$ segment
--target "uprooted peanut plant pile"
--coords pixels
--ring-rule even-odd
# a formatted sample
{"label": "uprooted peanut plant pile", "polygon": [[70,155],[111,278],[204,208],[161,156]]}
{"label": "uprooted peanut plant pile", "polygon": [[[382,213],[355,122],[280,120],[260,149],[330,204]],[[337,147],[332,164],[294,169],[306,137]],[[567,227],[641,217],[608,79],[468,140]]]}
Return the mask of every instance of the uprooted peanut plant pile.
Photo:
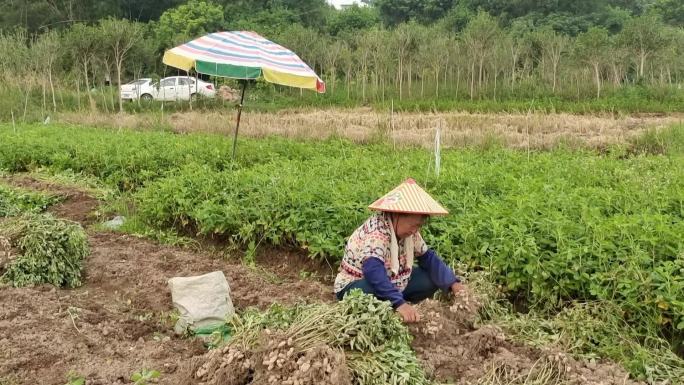
{"label": "uprooted peanut plant pile", "polygon": [[46,283],[61,287],[76,287],[81,285],[82,279],[83,262],[89,251],[86,234],[80,225],[66,220],[55,218],[51,215],[43,212],[51,205],[60,201],[61,197],[18,190],[0,185],[0,281],[15,286],[23,286]]}
{"label": "uprooted peanut plant pile", "polygon": [[341,302],[333,304],[298,305],[290,308],[274,305],[263,313],[251,308],[229,322],[234,335],[224,345],[220,344],[203,356],[193,358],[183,369],[184,384],[223,385],[263,384],[310,385],[316,384],[331,385],[357,384],[362,385],[424,385],[455,381],[459,384],[489,384],[637,385],[622,368],[614,364],[579,361],[557,349],[534,349],[510,342],[501,327],[490,322],[486,324],[480,309],[496,307],[490,300],[481,306],[474,297],[457,297],[452,306],[431,299],[419,306],[426,320],[409,327],[405,326],[387,303],[357,291],[351,293]]}

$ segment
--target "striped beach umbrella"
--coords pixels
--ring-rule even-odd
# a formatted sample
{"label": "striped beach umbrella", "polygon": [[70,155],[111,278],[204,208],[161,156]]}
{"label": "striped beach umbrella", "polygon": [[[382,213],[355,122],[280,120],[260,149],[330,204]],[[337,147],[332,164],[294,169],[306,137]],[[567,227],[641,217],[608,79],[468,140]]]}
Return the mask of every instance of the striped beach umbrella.
{"label": "striped beach umbrella", "polygon": [[212,33],[201,37],[166,51],[163,58],[164,64],[186,71],[194,70],[198,73],[215,76],[244,80],[242,90],[241,100],[238,106],[238,112],[233,149],[233,158],[235,153],[235,143],[237,136],[247,80],[261,78],[275,84],[313,90],[321,93],[325,93],[325,84],[315,72],[293,52],[265,38],[254,32],[246,31],[232,31]]}

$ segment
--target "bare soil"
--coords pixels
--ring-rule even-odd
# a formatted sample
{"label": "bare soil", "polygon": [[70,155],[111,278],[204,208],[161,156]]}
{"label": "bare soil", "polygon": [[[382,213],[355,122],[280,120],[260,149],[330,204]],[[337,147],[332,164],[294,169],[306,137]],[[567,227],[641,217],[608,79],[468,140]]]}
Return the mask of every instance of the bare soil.
{"label": "bare soil", "polygon": [[[170,314],[172,307],[167,281],[171,277],[196,275],[221,270],[230,283],[232,300],[238,309],[250,306],[266,307],[272,303],[332,302],[331,286],[324,282],[329,269],[302,258],[300,254],[268,250],[256,259],[261,263],[254,269],[209,251],[196,251],[163,245],[124,234],[88,230],[92,254],[86,260],[84,286],[73,290],[58,289],[48,285],[28,288],[0,287],[0,385],[31,384],[64,385],[69,371],[87,378],[87,385],[129,384],[131,373],[145,368],[161,371],[160,384],[186,384],[189,372],[213,371],[207,384],[260,384],[283,383],[295,378],[302,384],[351,384],[342,353],[324,346],[287,360],[280,369],[265,376],[244,371],[229,371],[224,368],[264,366],[280,345],[271,344],[256,356],[239,356],[239,352],[222,349],[207,352],[199,341],[173,335]],[[425,322],[410,327],[414,335],[413,347],[430,374],[438,381],[453,381],[459,384],[490,383],[508,383],[521,378],[557,379],[569,384],[635,384],[620,367],[610,363],[578,362],[561,353],[531,349],[510,343],[503,332],[494,326],[476,326],[473,321],[476,308],[468,301],[449,307],[435,301],[427,301],[419,306]],[[99,202],[84,192],[20,177],[11,177],[10,182],[19,186],[66,194],[66,201],[50,209],[53,213],[86,224],[93,220],[91,214]],[[310,362],[312,370],[301,371]],[[241,363],[229,366],[228,361]]]}
{"label": "bare soil", "polygon": [[630,380],[627,372],[620,366],[610,362],[598,362],[578,361],[566,354],[557,351],[536,349],[516,344],[508,340],[501,329],[493,325],[474,325],[476,309],[471,307],[447,306],[432,299],[419,304],[419,310],[425,319],[423,323],[411,326],[411,331],[414,336],[413,347],[424,366],[433,377],[443,382],[452,382],[458,384],[555,384],[578,385],[591,384],[600,385],[634,385],[642,383]]}

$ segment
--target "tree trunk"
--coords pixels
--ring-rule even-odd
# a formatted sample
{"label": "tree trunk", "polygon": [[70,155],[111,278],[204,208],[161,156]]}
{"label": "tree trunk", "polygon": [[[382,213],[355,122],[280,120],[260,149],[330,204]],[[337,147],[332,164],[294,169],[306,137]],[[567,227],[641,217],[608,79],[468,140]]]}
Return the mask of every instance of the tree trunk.
{"label": "tree trunk", "polygon": [[460,88],[460,79],[461,81],[460,74],[460,65],[457,69],[457,73],[456,78],[457,82],[456,87],[456,96],[458,99],[458,96]]}
{"label": "tree trunk", "polygon": [[31,87],[30,84],[27,88],[26,94],[24,102],[23,118],[23,122],[26,122],[26,118],[28,103],[31,91]]}
{"label": "tree trunk", "polygon": [[43,78],[41,83],[42,87],[42,105],[41,114],[43,115],[45,114],[46,106],[46,88],[45,79]]}
{"label": "tree trunk", "polygon": [[[104,109],[105,107],[105,112],[109,112],[108,102],[106,98],[105,89],[105,87],[104,80],[101,85],[102,94],[102,98]],[[163,105],[162,106],[163,108]]]}
{"label": "tree trunk", "polygon": [[399,60],[398,76],[399,94],[399,100],[402,100],[403,92],[402,93],[403,87],[403,60],[401,56],[400,55]]}
{"label": "tree trunk", "polygon": [[421,98],[424,98],[424,85],[425,71],[423,68],[421,75]]}
{"label": "tree trunk", "polygon": [[49,65],[48,66],[48,76],[51,92],[52,99],[53,105],[53,111],[56,112],[57,107],[55,93],[54,84],[52,78],[52,68],[51,64]]}
{"label": "tree trunk", "polygon": [[494,75],[494,83],[493,98],[495,102],[496,100],[497,84],[498,72],[499,71],[495,70]]}
{"label": "tree trunk", "polygon": [[81,104],[80,85],[80,79],[77,75],[76,77],[77,93],[77,106],[79,113],[81,110]]}
{"label": "tree trunk", "polygon": [[350,99],[350,95],[351,79],[351,70],[349,67],[348,70],[346,74],[345,75],[346,79],[346,83],[347,99],[348,100]]}
{"label": "tree trunk", "polygon": [[91,94],[90,89],[89,77],[88,72],[88,60],[84,61],[84,73],[86,92],[88,96],[89,103],[91,110],[95,110],[96,106]]}
{"label": "tree trunk", "polygon": [[515,85],[516,75],[517,55],[513,54],[512,55],[512,59],[511,78],[511,87],[513,88]]}
{"label": "tree trunk", "polygon": [[366,73],[366,69],[364,68],[362,75],[362,99],[365,103],[366,99],[366,79],[367,75]]}
{"label": "tree trunk", "polygon": [[643,77],[644,71],[645,62],[646,58],[646,54],[642,51],[639,55],[640,56],[639,69],[639,77]]}
{"label": "tree trunk", "polygon": [[482,88],[483,76],[483,72],[484,58],[485,57],[481,56],[479,64],[478,83],[478,90],[481,90]]}
{"label": "tree trunk", "polygon": [[119,90],[121,86],[121,69],[122,63],[118,60],[116,64],[117,74],[117,87],[116,92],[118,96],[119,112],[122,113],[123,111],[123,102]]}
{"label": "tree trunk", "polygon": [[435,89],[435,94],[436,98],[439,98],[439,70],[437,67],[435,70],[435,78],[436,82]]}
{"label": "tree trunk", "polygon": [[335,90],[336,76],[336,69],[334,64],[333,63],[331,70],[330,79],[331,77],[331,91],[333,94]]}
{"label": "tree trunk", "polygon": [[475,72],[475,62],[473,61],[471,65],[471,73],[470,92],[470,99],[473,100],[474,98],[474,92]]}
{"label": "tree trunk", "polygon": [[411,98],[412,96],[412,65],[413,64],[409,63],[408,70],[408,97]]}
{"label": "tree trunk", "polygon": [[595,77],[597,89],[597,99],[599,99],[600,98],[601,84],[600,74],[599,67],[598,63],[593,64],[595,72]]}

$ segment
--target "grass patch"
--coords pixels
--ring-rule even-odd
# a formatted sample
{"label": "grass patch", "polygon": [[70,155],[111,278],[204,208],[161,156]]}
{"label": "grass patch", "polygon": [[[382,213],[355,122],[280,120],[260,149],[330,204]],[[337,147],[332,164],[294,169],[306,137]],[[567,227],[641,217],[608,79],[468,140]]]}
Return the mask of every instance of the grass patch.
{"label": "grass patch", "polygon": [[642,135],[631,140],[630,145],[630,152],[633,154],[644,154],[659,155],[663,154],[672,155],[684,155],[684,125],[676,125],[661,129],[653,129],[649,130]]}

